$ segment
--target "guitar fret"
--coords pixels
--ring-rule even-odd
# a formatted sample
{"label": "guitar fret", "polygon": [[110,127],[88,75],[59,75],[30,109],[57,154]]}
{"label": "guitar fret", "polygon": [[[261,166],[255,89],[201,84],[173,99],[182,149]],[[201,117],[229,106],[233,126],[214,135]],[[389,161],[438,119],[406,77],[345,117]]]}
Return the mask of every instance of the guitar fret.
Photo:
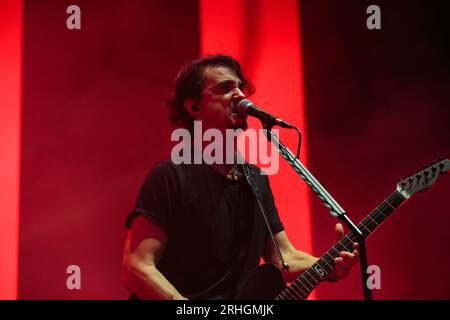
{"label": "guitar fret", "polygon": [[292,290],[295,294],[295,290],[292,289],[292,287],[287,287],[287,290],[288,292],[294,300],[297,300],[296,296],[292,293]]}
{"label": "guitar fret", "polygon": [[396,192],[395,192],[389,197],[379,206],[361,222],[358,226],[360,229],[365,228],[369,233],[363,232],[364,236],[366,237],[378,227],[385,219],[391,213],[405,200],[400,199]]}
{"label": "guitar fret", "polygon": [[[365,238],[371,232],[375,229],[376,225],[375,223],[375,227],[374,227],[370,221],[365,222],[364,220],[363,222],[361,222],[359,226],[363,226],[366,231],[367,229],[367,232],[362,231]],[[361,228],[360,229],[361,231]]]}
{"label": "guitar fret", "polygon": [[292,300],[290,296],[288,296],[292,294],[289,292],[289,287],[285,289],[285,292],[286,290],[285,295],[288,300]]}
{"label": "guitar fret", "polygon": [[369,220],[369,219],[377,225],[378,225],[377,221],[375,219],[374,220],[370,214],[366,219]]}
{"label": "guitar fret", "polygon": [[385,213],[377,208],[375,210],[382,215],[383,219],[384,218],[388,217],[384,214]]}
{"label": "guitar fret", "polygon": [[368,219],[369,219],[373,221],[376,225],[377,227],[378,225],[378,224],[369,214]]}
{"label": "guitar fret", "polygon": [[[320,282],[321,281],[324,279],[324,275],[326,272],[322,270],[320,270],[324,273],[322,274],[317,271],[317,266],[315,268],[313,264],[312,268],[308,269],[310,270],[312,269],[316,275],[318,275],[320,277],[319,280],[316,280]],[[316,264],[318,264],[319,261],[317,261]]]}
{"label": "guitar fret", "polygon": [[[334,270],[333,269],[324,259],[325,258],[322,258],[320,259],[316,262],[317,266],[315,266],[315,264],[314,263],[313,268],[314,266],[317,268],[318,265],[320,268],[321,269],[323,269],[324,273],[328,273]],[[326,265],[324,265],[323,266],[322,261],[324,261]]]}
{"label": "guitar fret", "polygon": [[292,285],[293,286],[297,287],[301,292],[304,296],[305,298],[306,294],[301,288],[302,287],[300,287],[295,283],[297,282],[293,282]]}
{"label": "guitar fret", "polygon": [[[314,288],[314,285],[313,285],[308,281],[304,275],[303,273],[303,279],[307,281],[306,282],[312,287],[310,288]],[[306,287],[306,284],[305,285]],[[309,288],[308,289],[309,291]]]}
{"label": "guitar fret", "polygon": [[338,255],[339,253],[340,252],[333,247],[330,249],[334,250]]}
{"label": "guitar fret", "polygon": [[394,208],[389,204],[386,201],[387,205],[387,206],[383,208],[381,207],[377,208],[377,211],[381,213],[384,218],[385,216],[385,218],[392,212],[396,208]]}
{"label": "guitar fret", "polygon": [[303,278],[306,282],[307,283],[311,286],[312,289],[313,287],[314,289],[315,285],[312,280],[310,274],[309,275],[308,270],[305,270],[304,274],[303,272]]}
{"label": "guitar fret", "polygon": [[384,201],[391,207],[394,209],[395,209],[395,207],[391,205],[391,204],[388,200]]}
{"label": "guitar fret", "polygon": [[302,291],[302,293],[306,295],[309,291],[310,289],[306,284],[302,282],[303,278],[303,274],[294,282],[298,288]]}
{"label": "guitar fret", "polygon": [[376,228],[378,225],[374,219],[370,217],[371,218],[368,218],[362,221],[362,224],[366,225],[369,229]]}
{"label": "guitar fret", "polygon": [[[333,268],[324,258],[323,261],[325,261],[326,264],[331,268]],[[334,258],[327,252],[328,253],[324,254],[330,256],[334,261]]]}
{"label": "guitar fret", "polygon": [[291,290],[294,292],[295,296],[295,300],[300,300],[304,298],[294,289]]}
{"label": "guitar fret", "polygon": [[377,220],[379,225],[380,224],[385,220],[385,216],[382,216],[384,215],[378,213],[378,211],[377,211],[372,215],[375,220],[376,218],[376,222]]}
{"label": "guitar fret", "polygon": [[[310,276],[310,279],[315,281],[317,283],[314,285],[313,286],[317,285],[320,281],[317,281],[317,279],[315,279],[313,275],[312,276],[310,272],[309,274],[309,270],[304,271]],[[305,278],[306,280],[306,275]],[[307,281],[309,282],[308,279]]]}
{"label": "guitar fret", "polygon": [[308,287],[305,282],[305,278],[304,273],[299,277],[298,281],[299,279],[298,285],[299,283],[302,287],[303,285],[304,292],[302,289],[302,293],[303,291],[306,298],[310,293],[315,287],[315,286],[311,285],[311,287]]}
{"label": "guitar fret", "polygon": [[[346,251],[347,250],[346,245],[345,247],[341,241],[339,241],[339,242],[335,244],[335,247],[339,249],[338,252],[339,250],[339,252],[344,251]],[[340,246],[343,248],[341,249],[340,249],[337,247]]]}
{"label": "guitar fret", "polygon": [[[320,283],[322,281],[323,277],[321,277],[319,273],[315,270],[310,268],[310,269],[307,270],[308,274],[312,277],[315,282],[316,280],[316,284]],[[313,272],[310,271],[315,271]]]}
{"label": "guitar fret", "polygon": [[[329,264],[323,257],[317,261],[318,266],[325,270],[327,272],[329,272],[333,270],[333,265],[332,267],[333,262],[331,260],[330,263],[332,264]],[[325,264],[322,263],[324,262]],[[334,262],[334,259],[333,260]]]}
{"label": "guitar fret", "polygon": [[303,298],[302,297],[298,291],[297,293],[297,291],[294,287],[290,286],[291,287],[287,287],[291,290],[291,295],[293,296],[294,300],[298,300]]}
{"label": "guitar fret", "polygon": [[395,192],[389,197],[366,218],[366,219],[361,223],[365,225],[370,222],[367,220],[371,220],[376,224],[371,231],[374,231],[380,224],[382,222],[397,208],[407,199],[397,192]]}
{"label": "guitar fret", "polygon": [[285,292],[285,296],[287,300],[292,300],[290,296],[289,297],[289,293],[286,289],[287,292]]}
{"label": "guitar fret", "polygon": [[398,192],[396,190],[395,194],[395,198],[394,198],[396,209],[406,200],[406,198]]}
{"label": "guitar fret", "polygon": [[386,215],[378,208],[376,208],[372,215],[373,216],[378,219],[380,219],[380,221],[383,221],[385,219]]}
{"label": "guitar fret", "polygon": [[[370,234],[371,230],[367,228],[364,224],[360,224],[362,227],[368,231],[369,231]],[[358,228],[362,231],[360,232],[364,232],[360,229],[362,228]]]}
{"label": "guitar fret", "polygon": [[348,239],[349,241],[348,247],[351,247],[354,241],[355,243],[355,240],[350,237],[354,234],[350,233],[346,235],[342,238],[344,239]]}
{"label": "guitar fret", "polygon": [[363,224],[368,227],[367,229],[371,232],[378,227],[379,224],[371,217],[363,221],[361,224]]}
{"label": "guitar fret", "polygon": [[287,288],[292,298],[291,300],[297,300],[299,299],[294,288],[291,287],[293,286],[291,286],[287,287]]}

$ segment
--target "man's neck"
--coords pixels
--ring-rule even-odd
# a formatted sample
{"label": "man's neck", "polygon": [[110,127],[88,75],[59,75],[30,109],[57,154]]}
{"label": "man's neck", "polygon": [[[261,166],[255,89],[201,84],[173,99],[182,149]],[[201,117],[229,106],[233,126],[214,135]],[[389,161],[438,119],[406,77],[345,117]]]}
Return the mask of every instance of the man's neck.
{"label": "man's neck", "polygon": [[[232,147],[228,146],[227,145],[226,141],[223,141],[222,148],[221,150],[215,150],[215,152],[220,152],[220,155],[218,155],[213,159],[208,157],[204,152],[205,148],[212,142],[201,140],[201,146],[194,144],[192,145],[193,149],[193,152],[198,153],[201,157],[203,163],[213,163],[209,165],[221,175],[228,178],[232,180],[236,180],[240,179],[241,175],[238,164],[242,162],[242,160],[238,161],[238,158],[242,157],[239,152],[237,148],[237,141],[235,140]],[[230,158],[229,153],[233,153],[231,159],[226,159],[228,154],[228,158]]]}
{"label": "man's neck", "polygon": [[233,164],[212,164],[211,167],[219,173],[225,177],[226,177],[232,180],[238,180],[239,173],[238,166],[239,165]]}

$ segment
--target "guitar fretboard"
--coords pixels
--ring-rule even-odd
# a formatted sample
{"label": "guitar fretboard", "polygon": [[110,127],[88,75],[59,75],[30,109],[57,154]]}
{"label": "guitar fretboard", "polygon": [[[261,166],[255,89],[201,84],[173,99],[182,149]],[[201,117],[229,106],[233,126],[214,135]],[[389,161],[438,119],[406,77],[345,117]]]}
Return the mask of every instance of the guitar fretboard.
{"label": "guitar fretboard", "polygon": [[[353,243],[357,241],[357,237],[350,231],[337,243],[329,250],[314,264],[300,276],[289,286],[284,289],[275,299],[278,300],[302,300],[306,299],[319,283],[326,279],[334,270],[334,259],[338,257],[341,251],[353,252]],[[396,191],[385,200],[357,226],[360,229],[366,239],[383,221],[407,199]]]}

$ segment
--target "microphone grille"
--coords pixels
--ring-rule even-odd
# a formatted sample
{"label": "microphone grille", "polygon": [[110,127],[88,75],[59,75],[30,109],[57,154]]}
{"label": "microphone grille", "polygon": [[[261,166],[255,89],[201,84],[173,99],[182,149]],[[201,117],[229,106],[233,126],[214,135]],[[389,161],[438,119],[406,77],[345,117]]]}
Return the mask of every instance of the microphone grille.
{"label": "microphone grille", "polygon": [[245,114],[247,109],[248,108],[252,106],[253,104],[250,100],[246,99],[243,99],[239,101],[236,106],[236,112],[240,114]]}

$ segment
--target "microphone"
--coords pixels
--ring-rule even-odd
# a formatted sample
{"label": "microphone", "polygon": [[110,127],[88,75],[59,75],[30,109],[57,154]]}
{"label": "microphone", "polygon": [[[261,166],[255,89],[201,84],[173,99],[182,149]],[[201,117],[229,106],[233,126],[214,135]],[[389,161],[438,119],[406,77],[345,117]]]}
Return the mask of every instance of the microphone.
{"label": "microphone", "polygon": [[266,128],[266,126],[271,127],[277,125],[284,128],[288,128],[293,129],[295,127],[287,122],[264,111],[259,108],[253,104],[250,100],[246,99],[241,99],[237,104],[235,109],[238,114],[243,115],[247,115],[252,116],[259,119]]}

